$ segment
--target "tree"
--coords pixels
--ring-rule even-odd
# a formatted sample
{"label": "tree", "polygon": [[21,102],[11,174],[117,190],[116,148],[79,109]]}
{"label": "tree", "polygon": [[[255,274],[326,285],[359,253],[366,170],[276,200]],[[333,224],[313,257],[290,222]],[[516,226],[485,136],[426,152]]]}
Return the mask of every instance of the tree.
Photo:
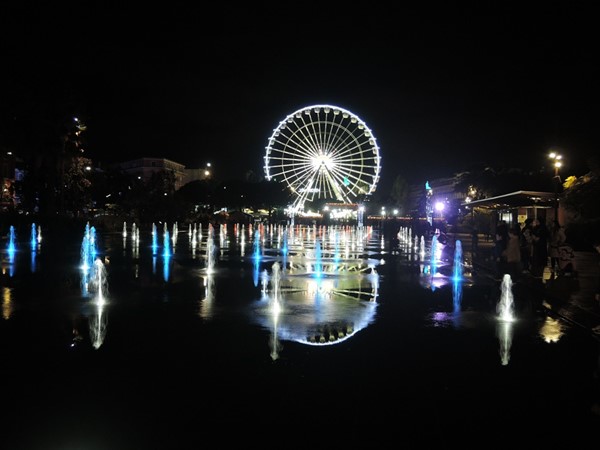
{"label": "tree", "polygon": [[101,209],[114,208],[120,215],[123,211],[127,211],[124,204],[127,196],[131,188],[132,182],[132,177],[115,165],[104,170],[99,167],[95,167],[91,172],[91,201],[94,208]]}
{"label": "tree", "polygon": [[172,222],[178,220],[178,210],[174,201],[175,185],[175,176],[172,171],[165,170],[153,173],[147,182],[143,183],[142,210],[142,220],[149,222],[163,221]]}
{"label": "tree", "polygon": [[84,211],[89,210],[91,202],[91,182],[88,178],[91,170],[91,160],[87,158],[78,156],[70,158],[63,175],[63,187],[64,193],[63,201],[66,211],[72,212],[75,217],[80,217]]}
{"label": "tree", "polygon": [[562,195],[561,203],[563,207],[569,215],[568,223],[566,231],[568,240],[574,247],[591,245],[600,233],[600,203],[597,201],[600,196],[600,165],[597,158],[593,158],[588,163],[590,171],[584,175],[576,178],[569,177],[563,185],[565,189]]}
{"label": "tree", "polygon": [[575,179],[569,178],[567,183],[565,183],[565,189],[562,200],[563,207],[571,213],[572,220],[578,222],[594,220],[600,219],[600,204],[597,199],[600,195],[600,174],[597,168],[593,168],[586,174]]}
{"label": "tree", "polygon": [[292,200],[289,189],[282,183],[272,180],[263,180],[257,183],[257,187],[256,192],[260,193],[259,197],[254,198],[254,205],[257,207],[263,208],[269,211],[269,216],[271,220],[276,220],[280,217],[275,217],[275,213],[277,210],[282,211],[290,204],[292,203]]}
{"label": "tree", "polygon": [[215,187],[212,179],[203,179],[190,182],[181,187],[175,194],[175,200],[181,210],[181,214],[193,222],[204,221],[212,212],[212,204],[214,200],[214,195]]}
{"label": "tree", "polygon": [[409,194],[410,194],[408,182],[402,176],[398,175],[395,179],[393,183],[391,191],[390,196],[394,203],[394,205],[398,207],[404,216],[408,211],[408,206]]}
{"label": "tree", "polygon": [[495,168],[488,166],[474,166],[463,172],[455,174],[456,183],[455,184],[456,190],[475,200],[492,197],[520,190],[543,191],[552,191],[552,179],[542,170],[528,170],[521,168]]}

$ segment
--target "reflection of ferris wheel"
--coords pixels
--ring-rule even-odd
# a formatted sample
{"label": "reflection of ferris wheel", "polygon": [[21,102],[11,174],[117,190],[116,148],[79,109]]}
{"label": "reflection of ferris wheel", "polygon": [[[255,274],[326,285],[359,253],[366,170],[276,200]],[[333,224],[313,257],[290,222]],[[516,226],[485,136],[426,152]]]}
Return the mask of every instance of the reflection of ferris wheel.
{"label": "reflection of ferris wheel", "polygon": [[346,203],[353,203],[359,198],[372,193],[376,188],[379,178],[381,160],[376,140],[371,131],[363,121],[351,112],[335,106],[323,105],[316,105],[303,108],[287,116],[274,131],[267,144],[264,169],[268,180],[272,179],[286,183],[295,198],[293,209],[297,211],[303,208],[306,202],[311,202],[317,199],[332,199]]}

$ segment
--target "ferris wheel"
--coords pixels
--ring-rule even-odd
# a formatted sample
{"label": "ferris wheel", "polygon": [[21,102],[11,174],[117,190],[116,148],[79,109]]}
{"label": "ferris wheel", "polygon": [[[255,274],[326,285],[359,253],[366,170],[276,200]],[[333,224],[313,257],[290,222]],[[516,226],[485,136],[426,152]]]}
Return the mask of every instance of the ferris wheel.
{"label": "ferris wheel", "polygon": [[314,105],[297,110],[281,121],[269,139],[266,151],[264,168],[267,179],[285,182],[295,198],[292,208],[295,212],[304,208],[306,202],[312,202],[318,199],[330,199],[345,203],[353,203],[359,199],[375,191],[380,175],[381,159],[375,137],[372,132],[362,120],[354,114],[339,107],[327,105]]}

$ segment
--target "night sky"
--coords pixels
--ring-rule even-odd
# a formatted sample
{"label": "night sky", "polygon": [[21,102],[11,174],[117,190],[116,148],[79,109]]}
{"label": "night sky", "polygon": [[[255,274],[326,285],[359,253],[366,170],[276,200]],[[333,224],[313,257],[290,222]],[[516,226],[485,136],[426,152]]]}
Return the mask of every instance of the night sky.
{"label": "night sky", "polygon": [[1,87],[0,110],[4,134],[26,121],[33,127],[42,110],[47,117],[72,111],[87,123],[86,154],[93,159],[108,163],[144,156],[169,158],[192,168],[211,162],[218,177],[241,177],[250,170],[262,176],[263,157],[270,134],[287,115],[308,105],[329,104],[349,110],[364,121],[376,137],[382,158],[381,187],[389,186],[398,174],[415,183],[468,169],[473,163],[534,168],[546,165],[549,148],[560,148],[565,158],[565,172],[579,176],[587,171],[586,159],[598,151],[598,87],[596,17],[590,4],[544,2],[525,11],[522,2],[459,3],[441,8],[436,3],[407,7],[374,7],[370,4],[332,3],[276,3],[277,7],[245,5],[241,7],[171,2],[135,7],[122,3],[98,2],[94,7],[78,3],[33,7],[29,1],[26,5],[0,6]]}

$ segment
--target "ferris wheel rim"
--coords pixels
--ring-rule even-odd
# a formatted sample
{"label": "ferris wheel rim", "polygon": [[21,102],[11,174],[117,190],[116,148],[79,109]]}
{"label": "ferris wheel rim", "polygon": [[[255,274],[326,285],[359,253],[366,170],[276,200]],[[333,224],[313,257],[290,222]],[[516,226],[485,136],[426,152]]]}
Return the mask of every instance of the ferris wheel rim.
{"label": "ferris wheel rim", "polygon": [[367,196],[374,192],[378,184],[381,168],[381,158],[377,141],[372,131],[358,115],[342,107],[329,104],[314,104],[297,109],[281,120],[269,138],[264,159],[264,171],[268,180],[280,177],[296,198],[294,205],[295,209],[302,208],[307,201],[313,201],[317,198],[330,198],[352,203],[351,199],[362,195]]}

